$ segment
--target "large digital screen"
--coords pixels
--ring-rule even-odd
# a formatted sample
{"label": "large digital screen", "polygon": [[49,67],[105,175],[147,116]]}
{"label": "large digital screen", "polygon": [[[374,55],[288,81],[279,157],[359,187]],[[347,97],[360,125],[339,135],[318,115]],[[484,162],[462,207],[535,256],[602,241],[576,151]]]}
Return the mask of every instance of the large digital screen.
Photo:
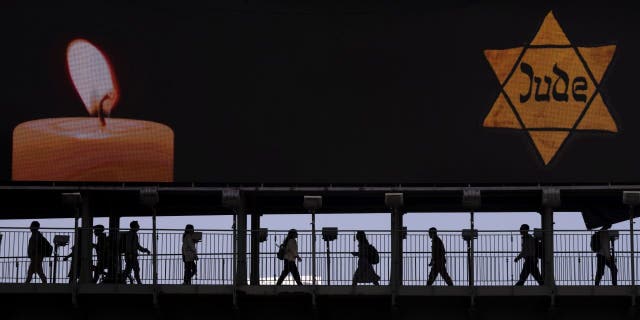
{"label": "large digital screen", "polygon": [[636,147],[640,138],[640,108],[636,107],[640,51],[637,12],[622,5],[557,3],[522,6],[496,3],[456,2],[441,6],[356,3],[345,6],[237,2],[231,1],[214,4],[132,5],[10,7],[0,12],[3,49],[0,64],[4,84],[0,128],[0,181],[271,183],[329,184],[562,183],[639,183]]}

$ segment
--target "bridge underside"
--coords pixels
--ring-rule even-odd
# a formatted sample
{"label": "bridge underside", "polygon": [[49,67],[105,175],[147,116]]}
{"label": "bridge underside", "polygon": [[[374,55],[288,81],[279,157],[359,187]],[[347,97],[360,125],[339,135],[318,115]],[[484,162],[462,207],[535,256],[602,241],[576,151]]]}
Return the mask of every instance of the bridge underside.
{"label": "bridge underside", "polygon": [[413,287],[401,288],[394,295],[389,287],[356,287],[344,286],[320,287],[314,292],[313,287],[279,287],[267,286],[234,288],[230,286],[191,286],[161,285],[155,288],[150,285],[133,286],[101,285],[79,286],[74,298],[73,289],[67,285],[19,285],[0,285],[3,319],[71,319],[108,319],[236,319],[363,319],[423,319],[427,318],[458,319],[590,319],[594,318],[611,319],[635,319],[637,313],[632,301],[639,291],[632,287],[561,287],[554,293],[543,287],[477,287],[473,289],[466,287]]}
{"label": "bridge underside", "polygon": [[[588,227],[600,226],[604,222],[615,223],[629,218],[628,208],[622,202],[623,191],[640,190],[640,185],[594,184],[590,185],[522,186],[517,185],[503,186],[494,185],[462,186],[289,186],[202,186],[156,185],[152,186],[158,193],[160,201],[156,207],[156,214],[161,216],[233,214],[231,209],[223,203],[223,193],[227,190],[238,190],[242,195],[243,205],[249,212],[266,213],[300,213],[305,211],[302,207],[302,200],[304,195],[319,195],[323,197],[323,204],[319,213],[360,213],[389,212],[384,202],[384,193],[401,192],[404,196],[403,211],[408,212],[466,212],[463,202],[463,191],[471,188],[481,192],[481,205],[474,210],[478,212],[535,212],[541,209],[542,189],[555,188],[561,193],[561,204],[553,210],[557,212],[565,211],[582,212]],[[140,190],[150,185],[29,185],[0,185],[0,217],[4,219],[61,218],[74,216],[73,209],[62,203],[62,193],[80,192],[90,204],[92,217],[123,216],[131,215],[142,216],[152,215],[150,209],[140,204]]]}

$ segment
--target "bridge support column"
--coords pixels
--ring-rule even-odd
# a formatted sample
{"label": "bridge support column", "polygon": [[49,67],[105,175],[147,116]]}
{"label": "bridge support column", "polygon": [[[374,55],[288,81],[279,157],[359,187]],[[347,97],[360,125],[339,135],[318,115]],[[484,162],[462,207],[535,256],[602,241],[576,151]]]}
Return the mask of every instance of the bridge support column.
{"label": "bridge support column", "polygon": [[234,286],[242,286],[247,284],[247,224],[247,216],[243,198],[239,189],[224,189],[222,196],[222,202],[225,207],[232,209],[234,216],[235,240],[234,238],[235,246],[235,263]]}
{"label": "bridge support column", "polygon": [[255,211],[251,213],[251,250],[250,273],[250,285],[260,285],[260,265],[259,261],[260,249],[259,243],[260,245],[260,218],[261,214]]}
{"label": "bridge support column", "polygon": [[111,211],[109,218],[109,223],[108,227],[109,235],[109,239],[108,237],[110,252],[108,253],[112,258],[110,262],[111,264],[107,266],[108,270],[108,276],[106,280],[112,282],[117,283],[121,283],[125,281],[122,277],[122,265],[121,254],[119,249],[120,237],[120,217],[112,212]]}
{"label": "bridge support column", "polygon": [[561,199],[560,190],[552,188],[543,189],[542,198],[542,207],[541,214],[543,234],[543,245],[544,249],[543,258],[543,267],[544,285],[555,291],[554,260],[554,219],[553,221],[554,208],[560,207],[561,203]]}
{"label": "bridge support column", "polygon": [[93,217],[91,211],[90,197],[88,193],[84,193],[82,196],[81,212],[82,222],[80,231],[79,244],[75,244],[76,248],[80,248],[79,254],[81,255],[79,260],[80,264],[79,270],[80,272],[80,283],[92,283],[92,277],[91,269],[92,263],[92,237]]}
{"label": "bridge support column", "polygon": [[237,257],[237,266],[236,285],[246,285],[247,275],[247,217],[246,210],[241,207],[236,208],[237,224]]}
{"label": "bridge support column", "polygon": [[394,294],[402,284],[403,274],[402,275],[403,264],[402,258],[403,250],[402,241],[403,213],[401,209],[403,205],[403,193],[385,193],[385,205],[391,209],[391,264],[389,284]]}

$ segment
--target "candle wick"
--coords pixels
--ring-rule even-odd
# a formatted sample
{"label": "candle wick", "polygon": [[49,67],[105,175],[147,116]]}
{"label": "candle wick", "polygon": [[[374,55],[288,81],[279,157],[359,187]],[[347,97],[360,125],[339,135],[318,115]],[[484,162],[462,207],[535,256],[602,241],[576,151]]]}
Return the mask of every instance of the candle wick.
{"label": "candle wick", "polygon": [[105,101],[109,99],[109,95],[107,93],[101,100],[98,107],[98,114],[100,122],[102,126],[106,126],[106,124],[104,108],[103,106]]}

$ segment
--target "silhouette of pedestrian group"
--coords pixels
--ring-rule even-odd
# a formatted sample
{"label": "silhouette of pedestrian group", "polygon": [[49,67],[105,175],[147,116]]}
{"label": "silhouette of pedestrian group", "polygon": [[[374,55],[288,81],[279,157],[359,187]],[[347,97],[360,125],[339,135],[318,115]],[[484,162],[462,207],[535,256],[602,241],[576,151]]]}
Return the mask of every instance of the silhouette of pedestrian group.
{"label": "silhouette of pedestrian group", "polygon": [[[140,264],[138,258],[140,253],[151,254],[150,250],[141,245],[138,233],[140,226],[138,221],[131,221],[129,230],[125,232],[111,232],[108,236],[103,225],[94,225],[93,232],[96,242],[88,244],[95,253],[95,265],[91,266],[92,275],[90,277],[93,283],[125,282],[142,284]],[[521,243],[521,250],[514,260],[516,264],[522,260],[522,268],[516,286],[523,286],[530,275],[540,285],[544,285],[544,277],[540,270],[538,260],[543,259],[543,249],[542,240],[531,235],[529,225],[523,223],[520,227]],[[617,237],[617,232],[611,232],[609,223],[592,234],[589,248],[596,254],[596,264],[595,285],[599,285],[607,267],[610,269],[612,285],[617,285],[617,269],[614,252],[614,242]],[[380,261],[380,256],[376,247],[370,243],[364,231],[357,231],[354,239],[357,243],[357,251],[350,252],[357,260],[355,271],[352,278],[352,285],[367,283],[379,286],[381,278],[374,268]],[[34,220],[30,225],[31,235],[28,242],[27,251],[29,262],[25,282],[30,284],[34,275],[38,276],[42,283],[47,283],[47,278],[43,270],[43,258],[52,256],[53,246],[40,231],[40,223]],[[302,259],[298,251],[298,231],[292,228],[278,247],[277,258],[283,261],[283,268],[275,285],[281,285],[290,273],[297,285],[303,285],[298,266]],[[428,235],[431,241],[431,254],[428,264],[430,268],[426,285],[432,286],[439,274],[448,286],[453,286],[453,281],[447,270],[447,264],[445,244],[439,236],[437,228],[433,227],[428,230]],[[196,245],[200,241],[201,233],[196,233],[193,225],[187,223],[182,236],[181,254],[184,265],[183,285],[190,285],[197,272],[198,251]],[[68,274],[70,283],[80,279],[82,265],[77,261],[82,256],[84,244],[80,236],[82,232],[76,232],[76,237],[68,255],[64,256],[63,261],[72,260]],[[124,256],[124,270],[121,269],[121,256]]]}

